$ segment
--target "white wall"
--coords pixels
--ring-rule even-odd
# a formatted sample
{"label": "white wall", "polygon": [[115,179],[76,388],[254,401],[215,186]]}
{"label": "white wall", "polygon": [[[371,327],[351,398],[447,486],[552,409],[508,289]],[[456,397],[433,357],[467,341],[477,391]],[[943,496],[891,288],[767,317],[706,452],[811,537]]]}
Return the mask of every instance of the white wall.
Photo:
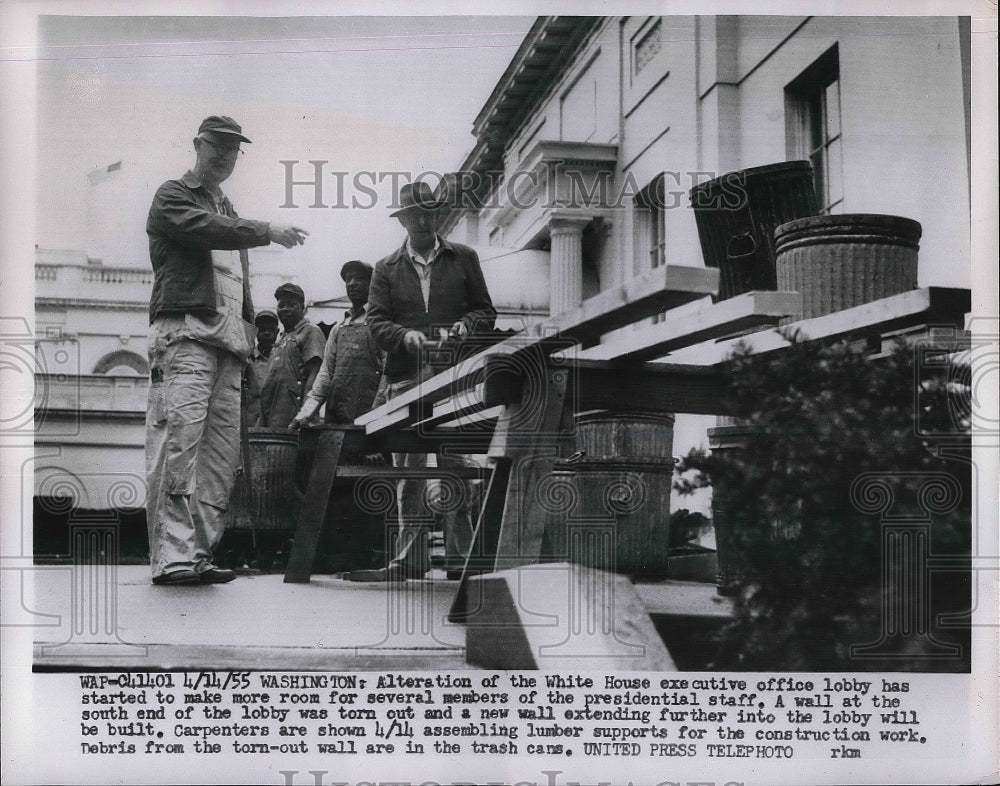
{"label": "white wall", "polygon": [[[971,287],[968,180],[957,18],[868,18],[812,18],[779,49],[775,23],[741,19],[740,64],[743,80],[740,90],[742,169],[785,160],[784,87],[830,47],[839,44],[844,161],[844,213],[886,213],[913,218],[923,225],[918,284]],[[773,51],[767,61],[760,62],[768,52],[768,41]]]}

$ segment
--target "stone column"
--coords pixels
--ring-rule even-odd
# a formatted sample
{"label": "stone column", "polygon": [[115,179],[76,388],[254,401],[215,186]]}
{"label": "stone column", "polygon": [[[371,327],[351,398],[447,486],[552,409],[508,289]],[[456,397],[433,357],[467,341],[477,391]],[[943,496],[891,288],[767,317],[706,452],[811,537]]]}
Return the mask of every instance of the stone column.
{"label": "stone column", "polygon": [[553,316],[578,307],[582,301],[582,231],[590,219],[560,219],[553,219],[549,225],[551,242],[550,265],[550,315]]}

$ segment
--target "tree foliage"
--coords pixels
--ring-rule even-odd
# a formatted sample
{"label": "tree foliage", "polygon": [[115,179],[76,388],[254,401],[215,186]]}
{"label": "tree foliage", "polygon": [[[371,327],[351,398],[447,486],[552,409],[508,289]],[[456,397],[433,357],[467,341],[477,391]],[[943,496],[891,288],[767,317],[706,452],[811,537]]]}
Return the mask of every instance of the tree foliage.
{"label": "tree foliage", "polygon": [[[851,646],[878,640],[885,627],[883,547],[886,517],[905,516],[930,521],[930,548],[934,553],[968,554],[971,527],[971,482],[968,365],[952,362],[928,365],[913,348],[900,344],[883,358],[871,359],[865,348],[845,343],[823,346],[794,338],[788,350],[756,357],[741,349],[732,360],[729,410],[746,425],[742,449],[692,452],[680,461],[675,486],[682,493],[711,485],[720,551],[728,544],[736,590],[736,617],[724,632],[716,667],[754,669],[861,669],[869,666],[851,657]],[[959,595],[946,604],[949,608],[968,609],[967,576],[948,585]],[[910,663],[922,657],[918,641]]]}

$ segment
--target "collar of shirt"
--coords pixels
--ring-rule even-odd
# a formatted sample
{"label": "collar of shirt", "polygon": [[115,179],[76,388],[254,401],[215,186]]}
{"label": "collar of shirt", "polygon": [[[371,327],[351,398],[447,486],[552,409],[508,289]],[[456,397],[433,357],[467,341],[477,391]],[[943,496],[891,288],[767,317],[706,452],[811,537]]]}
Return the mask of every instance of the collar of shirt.
{"label": "collar of shirt", "polygon": [[208,195],[215,205],[218,212],[224,215],[228,215],[228,209],[227,207],[228,199],[224,193],[220,190],[218,195],[212,193],[200,180],[192,170],[188,170],[181,179],[184,184],[191,188],[200,188]]}
{"label": "collar of shirt", "polygon": [[412,262],[425,266],[430,264],[434,260],[441,250],[441,242],[439,236],[435,235],[435,244],[426,257],[420,255],[412,246],[408,237],[406,244],[406,250]]}
{"label": "collar of shirt", "polygon": [[368,304],[367,301],[356,315],[353,308],[346,311],[342,324],[348,325],[363,321],[367,318]]}
{"label": "collar of shirt", "polygon": [[220,189],[217,195],[212,193],[202,182],[192,170],[188,170],[181,179],[184,184],[191,188],[202,188],[214,198],[221,201],[226,199],[225,195]]}
{"label": "collar of shirt", "polygon": [[288,337],[297,332],[306,325],[310,324],[307,318],[303,317],[292,329],[284,330],[279,340],[279,341],[283,340]]}

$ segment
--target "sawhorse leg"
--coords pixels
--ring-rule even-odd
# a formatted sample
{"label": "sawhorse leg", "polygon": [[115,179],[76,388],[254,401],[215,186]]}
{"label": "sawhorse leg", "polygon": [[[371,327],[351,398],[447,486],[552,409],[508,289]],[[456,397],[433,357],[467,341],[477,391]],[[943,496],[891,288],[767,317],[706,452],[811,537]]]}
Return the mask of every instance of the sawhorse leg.
{"label": "sawhorse leg", "polygon": [[510,474],[510,461],[502,458],[496,460],[484,498],[481,511],[475,528],[471,550],[466,558],[459,587],[448,616],[449,622],[461,622],[474,612],[475,604],[469,604],[467,593],[469,576],[492,571],[495,564],[497,547]]}
{"label": "sawhorse leg", "polygon": [[538,485],[552,470],[567,437],[572,434],[574,428],[572,407],[568,405],[569,373],[567,369],[551,365],[547,367],[543,390],[544,400],[540,414],[528,419],[525,414],[538,411],[538,402],[530,399],[508,409],[498,424],[490,454],[505,458],[510,464],[510,474],[497,541],[495,567],[497,571],[537,563],[541,557],[542,543],[548,514],[536,492]]}
{"label": "sawhorse leg", "polygon": [[489,455],[495,460],[495,467],[477,527],[473,544],[457,593],[449,614],[449,622],[467,621],[479,608],[479,600],[468,596],[469,577],[474,573],[504,569],[537,562],[540,556],[547,515],[535,494],[536,485],[552,470],[563,437],[572,432],[572,413],[567,405],[568,370],[554,366],[547,366],[543,388],[545,399],[539,416],[537,401],[531,399],[507,405],[497,425]]}
{"label": "sawhorse leg", "polygon": [[284,577],[284,583],[309,583],[320,536],[325,519],[328,502],[340,457],[345,435],[342,430],[324,430],[319,437],[315,458],[309,476],[303,501],[297,518],[294,539]]}

